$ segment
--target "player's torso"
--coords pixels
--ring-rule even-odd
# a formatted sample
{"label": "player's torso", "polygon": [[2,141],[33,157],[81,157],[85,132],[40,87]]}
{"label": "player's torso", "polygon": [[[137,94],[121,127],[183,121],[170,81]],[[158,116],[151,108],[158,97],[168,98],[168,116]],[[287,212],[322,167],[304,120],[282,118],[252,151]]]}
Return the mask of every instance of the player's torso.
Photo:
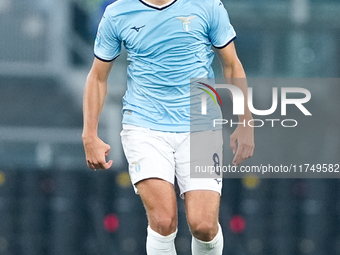
{"label": "player's torso", "polygon": [[181,68],[186,65],[191,65],[206,59],[210,52],[210,42],[208,36],[209,24],[207,10],[199,3],[205,1],[199,0],[194,1],[188,0],[178,0],[174,2],[169,6],[160,10],[150,6],[145,2],[137,0],[119,0],[126,2],[117,6],[112,20],[115,24],[117,35],[124,45],[128,52],[131,61],[133,65],[144,65],[143,68],[160,69],[160,71],[171,67],[173,73],[176,68]]}
{"label": "player's torso", "polygon": [[123,99],[123,123],[151,128],[156,130],[171,131],[189,131],[190,119],[190,78],[214,77],[211,65],[213,58],[209,33],[211,22],[211,0],[177,0],[167,7],[160,10],[150,6],[141,0],[119,0],[107,9],[107,13],[113,25],[115,35],[124,45],[127,51],[130,62],[128,69],[128,89]]}

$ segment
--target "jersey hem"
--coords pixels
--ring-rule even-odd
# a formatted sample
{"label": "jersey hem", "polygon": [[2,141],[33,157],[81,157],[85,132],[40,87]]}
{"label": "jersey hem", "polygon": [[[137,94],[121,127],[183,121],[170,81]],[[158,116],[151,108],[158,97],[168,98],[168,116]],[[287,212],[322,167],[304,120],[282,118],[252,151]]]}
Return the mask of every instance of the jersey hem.
{"label": "jersey hem", "polygon": [[187,132],[197,132],[211,130],[217,130],[222,129],[222,126],[211,127],[206,124],[200,125],[179,125],[165,128],[163,125],[159,125],[151,123],[145,123],[147,122],[142,123],[138,122],[138,123],[131,121],[126,121],[122,120],[122,125],[131,125],[139,127],[147,128],[151,130],[166,132],[184,133]]}

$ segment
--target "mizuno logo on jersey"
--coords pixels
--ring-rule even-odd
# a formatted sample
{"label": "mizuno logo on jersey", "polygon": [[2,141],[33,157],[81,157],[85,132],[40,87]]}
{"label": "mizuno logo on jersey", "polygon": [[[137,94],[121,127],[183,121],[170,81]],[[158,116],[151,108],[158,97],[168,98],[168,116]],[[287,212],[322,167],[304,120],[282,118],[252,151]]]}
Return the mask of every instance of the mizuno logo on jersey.
{"label": "mizuno logo on jersey", "polygon": [[137,32],[139,32],[141,28],[144,28],[146,26],[144,25],[140,27],[133,26],[135,27],[130,28],[133,29]]}
{"label": "mizuno logo on jersey", "polygon": [[187,32],[189,32],[191,29],[191,23],[190,21],[198,16],[194,15],[190,15],[192,16],[184,17],[177,17],[175,18],[179,19],[183,21],[183,30]]}

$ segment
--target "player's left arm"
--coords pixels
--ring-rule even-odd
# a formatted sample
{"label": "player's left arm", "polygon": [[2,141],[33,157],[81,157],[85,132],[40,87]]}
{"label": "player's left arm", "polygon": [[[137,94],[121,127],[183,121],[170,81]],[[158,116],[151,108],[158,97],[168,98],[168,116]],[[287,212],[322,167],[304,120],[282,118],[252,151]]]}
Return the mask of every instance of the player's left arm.
{"label": "player's left arm", "polygon": [[244,95],[244,108],[245,110],[244,115],[239,115],[239,123],[245,123],[245,125],[239,124],[235,130],[230,137],[230,145],[235,155],[233,160],[233,164],[237,166],[244,160],[252,156],[253,155],[255,146],[254,141],[254,128],[248,125],[248,121],[252,119],[252,115],[248,107],[247,91],[248,87],[245,72],[241,63],[237,55],[234,43],[232,42],[225,47],[221,49],[216,50],[219,56],[222,66],[223,75],[225,79],[226,83],[234,85],[241,89]]}

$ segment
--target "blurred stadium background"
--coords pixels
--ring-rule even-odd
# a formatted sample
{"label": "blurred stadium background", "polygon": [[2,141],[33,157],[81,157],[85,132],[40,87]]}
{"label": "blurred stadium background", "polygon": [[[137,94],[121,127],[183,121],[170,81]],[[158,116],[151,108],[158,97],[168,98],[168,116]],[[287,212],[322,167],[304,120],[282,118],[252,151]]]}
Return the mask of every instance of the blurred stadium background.
{"label": "blurred stadium background", "polygon": [[[97,26],[106,5],[113,1],[95,0],[0,0],[0,255],[72,255],[145,254],[146,222],[144,208],[132,189],[126,171],[127,167],[120,143],[121,98],[125,90],[126,54],[122,54],[115,62],[113,71],[110,77],[110,88],[100,125],[100,136],[112,146],[110,158],[114,159],[114,169],[104,172],[92,172],[86,168],[81,138],[82,118],[81,106],[84,83],[93,58],[92,48]],[[225,243],[224,255],[303,255],[340,255],[340,183],[338,179],[267,179],[245,178],[241,179],[225,179],[220,216],[224,229]],[[249,77],[340,77],[340,0],[226,0],[225,4],[238,35],[236,44],[240,58]],[[179,232],[176,241],[178,255],[190,254],[190,235],[186,225],[183,202],[179,200]],[[338,159],[340,155],[339,121],[332,126],[333,133],[328,138],[333,146],[320,148],[333,159]],[[319,96],[325,99],[339,100],[340,89],[337,94],[325,91]],[[286,155],[290,148],[277,146],[275,154]],[[276,140],[296,144],[296,137],[280,137]],[[219,63],[215,62],[217,77],[221,77]],[[336,108],[334,119],[340,118]]]}

